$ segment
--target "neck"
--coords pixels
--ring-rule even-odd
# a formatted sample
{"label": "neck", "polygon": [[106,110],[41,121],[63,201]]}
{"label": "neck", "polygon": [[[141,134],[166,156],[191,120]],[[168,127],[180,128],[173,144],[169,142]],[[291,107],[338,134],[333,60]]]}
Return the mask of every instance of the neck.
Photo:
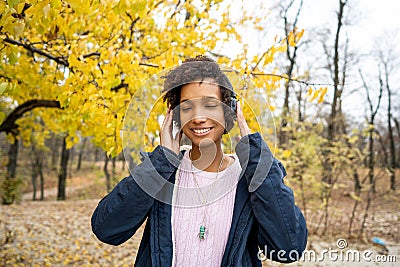
{"label": "neck", "polygon": [[215,144],[217,145],[201,146],[192,145],[192,149],[190,155],[192,162],[193,166],[194,166],[198,169],[205,171],[212,172],[217,172],[220,166],[221,160],[223,156],[223,152],[220,144]]}

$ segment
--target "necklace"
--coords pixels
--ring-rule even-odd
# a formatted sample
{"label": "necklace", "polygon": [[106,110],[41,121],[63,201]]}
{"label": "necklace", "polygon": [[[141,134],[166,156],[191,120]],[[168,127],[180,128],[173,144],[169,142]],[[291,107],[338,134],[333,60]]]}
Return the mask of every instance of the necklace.
{"label": "necklace", "polygon": [[[189,157],[191,161],[191,169],[194,181],[195,181],[197,188],[198,191],[202,198],[201,203],[205,206],[204,208],[203,221],[199,228],[199,231],[198,236],[200,240],[204,240],[205,239],[206,229],[206,224],[205,222],[207,213],[206,211],[208,202],[206,196],[205,196],[200,188],[199,184],[194,173],[193,166],[193,162],[191,159],[191,149],[189,152]],[[217,180],[219,172],[224,160],[224,154],[222,154],[222,155],[218,169],[216,174],[215,181]]]}

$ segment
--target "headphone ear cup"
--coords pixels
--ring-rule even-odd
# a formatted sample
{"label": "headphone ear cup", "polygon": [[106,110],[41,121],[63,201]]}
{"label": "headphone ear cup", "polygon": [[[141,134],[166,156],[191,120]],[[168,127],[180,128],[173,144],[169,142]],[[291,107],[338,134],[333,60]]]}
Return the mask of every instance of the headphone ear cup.
{"label": "headphone ear cup", "polygon": [[237,111],[237,101],[236,96],[232,96],[231,99],[230,104],[230,108],[232,112],[236,115]]}

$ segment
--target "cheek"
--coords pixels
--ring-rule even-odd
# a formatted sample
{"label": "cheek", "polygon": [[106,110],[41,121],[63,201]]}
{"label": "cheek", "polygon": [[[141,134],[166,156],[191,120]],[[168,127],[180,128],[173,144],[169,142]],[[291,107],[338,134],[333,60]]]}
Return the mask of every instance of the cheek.
{"label": "cheek", "polygon": [[224,111],[222,107],[220,107],[216,112],[212,112],[212,114],[210,114],[210,118],[211,118],[216,121],[223,126],[225,125],[225,120]]}
{"label": "cheek", "polygon": [[222,111],[218,114],[219,115],[215,117],[215,120],[220,124],[221,124],[222,127],[224,127],[225,123],[225,119],[223,111]]}
{"label": "cheek", "polygon": [[191,120],[193,116],[189,113],[191,112],[181,112],[179,113],[180,115],[180,120],[181,126],[182,128],[187,125],[187,123]]}

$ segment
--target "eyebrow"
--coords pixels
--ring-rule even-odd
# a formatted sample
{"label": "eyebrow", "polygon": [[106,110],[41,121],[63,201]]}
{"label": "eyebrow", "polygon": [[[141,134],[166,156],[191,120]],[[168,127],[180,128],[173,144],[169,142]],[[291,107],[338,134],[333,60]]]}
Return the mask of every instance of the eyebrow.
{"label": "eyebrow", "polygon": [[[213,96],[203,96],[202,99],[207,101],[209,100],[213,100],[222,101],[218,98]],[[179,102],[181,103],[188,102],[192,102],[192,100],[190,99],[184,99]]]}

